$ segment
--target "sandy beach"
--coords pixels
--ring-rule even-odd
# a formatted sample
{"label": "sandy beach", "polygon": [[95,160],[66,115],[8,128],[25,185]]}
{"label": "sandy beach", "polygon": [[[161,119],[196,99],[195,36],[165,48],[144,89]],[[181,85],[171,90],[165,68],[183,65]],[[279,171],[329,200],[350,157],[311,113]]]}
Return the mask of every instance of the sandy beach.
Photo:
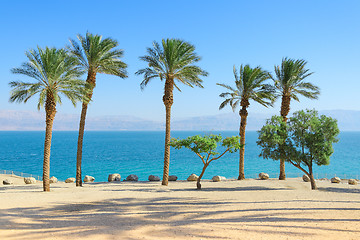
{"label": "sandy beach", "polygon": [[275,179],[263,180],[250,179],[242,181],[230,180],[219,182],[203,181],[203,191],[195,190],[195,183],[186,181],[170,182],[168,187],[161,186],[159,182],[140,182],[90,183],[76,189],[75,184],[56,183],[51,185],[51,192],[43,192],[41,183],[30,185],[24,185],[21,178],[16,178],[0,175],[1,183],[4,178],[11,178],[15,185],[0,185],[0,239],[153,239],[360,239],[360,187],[349,185],[345,182],[333,184],[328,181],[316,181],[320,190],[310,190],[310,184],[296,178],[279,181]]}

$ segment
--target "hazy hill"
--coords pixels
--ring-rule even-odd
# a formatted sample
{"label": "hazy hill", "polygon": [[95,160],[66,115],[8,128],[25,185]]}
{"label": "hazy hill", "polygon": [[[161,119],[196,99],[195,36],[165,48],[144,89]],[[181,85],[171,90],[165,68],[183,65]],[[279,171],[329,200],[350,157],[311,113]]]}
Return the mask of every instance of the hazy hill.
{"label": "hazy hill", "polygon": [[[97,117],[87,117],[86,128],[88,130],[116,131],[129,130],[142,130],[155,131],[164,129],[164,122],[160,122],[143,119],[131,116],[101,116]],[[239,123],[240,119],[238,113],[227,113],[217,115],[197,117],[193,117],[179,120],[173,119],[172,124],[172,130],[235,130],[239,130]],[[0,130],[16,130],[21,131],[26,130],[44,130],[45,126],[45,117],[43,112],[27,111],[0,110]],[[326,110],[319,113],[338,119],[339,128],[343,131],[360,131],[360,111],[336,110]],[[54,126],[54,130],[64,130],[73,131],[78,129],[79,119],[79,115],[73,114],[64,114],[58,113],[55,119]],[[250,113],[248,119],[247,126],[247,130],[259,130],[271,115],[260,113]]]}

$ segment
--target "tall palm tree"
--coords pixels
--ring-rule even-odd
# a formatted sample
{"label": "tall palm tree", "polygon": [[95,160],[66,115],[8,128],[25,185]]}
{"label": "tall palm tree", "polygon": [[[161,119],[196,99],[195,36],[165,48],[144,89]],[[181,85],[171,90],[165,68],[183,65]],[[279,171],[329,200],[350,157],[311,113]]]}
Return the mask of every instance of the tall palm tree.
{"label": "tall palm tree", "polygon": [[88,101],[86,94],[85,82],[78,78],[83,74],[76,65],[76,59],[70,57],[64,49],[48,48],[43,49],[38,46],[37,50],[31,50],[25,53],[29,61],[22,64],[21,67],[12,69],[12,73],[24,75],[32,78],[37,81],[31,82],[13,81],[9,83],[12,89],[10,98],[10,102],[22,102],[26,103],[33,95],[39,94],[38,105],[38,109],[45,106],[46,116],[46,127],[44,149],[43,172],[43,187],[44,191],[50,191],[49,174],[50,176],[50,154],[53,122],[55,117],[57,103],[61,104],[61,98],[59,94],[62,94],[70,100],[75,107],[76,101]]}
{"label": "tall palm tree", "polygon": [[240,149],[239,172],[238,180],[245,180],[244,167],[245,139],[245,134],[248,114],[247,109],[250,104],[249,99],[257,102],[266,107],[272,106],[272,104],[275,99],[275,90],[273,86],[264,82],[269,79],[269,73],[258,66],[259,67],[252,68],[248,65],[242,66],[241,64],[239,73],[234,66],[233,70],[235,79],[236,88],[223,84],[216,83],[221,86],[229,90],[230,92],[221,93],[219,96],[225,98],[219,107],[220,110],[224,108],[227,105],[231,105],[233,112],[240,104],[241,108],[239,114],[241,118],[239,131],[241,148]]}
{"label": "tall palm tree", "polygon": [[140,85],[142,90],[153,78],[158,78],[162,81],[165,80],[165,85],[163,98],[163,102],[165,106],[166,114],[165,152],[164,155],[164,168],[162,185],[168,185],[169,166],[170,158],[170,129],[171,109],[173,102],[173,91],[174,87],[180,91],[179,87],[176,84],[175,80],[191,87],[195,86],[202,87],[202,81],[198,76],[206,76],[209,74],[194,64],[202,59],[195,53],[195,47],[189,43],[178,39],[163,39],[161,45],[155,41],[153,43],[153,48],[147,48],[148,55],[140,57],[140,59],[148,63],[148,67],[143,69],[138,70],[135,74],[139,75],[143,75],[144,79]]}
{"label": "tall palm tree", "polygon": [[[278,95],[282,97],[281,109],[280,113],[285,123],[287,120],[287,116],[290,110],[290,103],[291,99],[299,101],[298,95],[301,95],[310,99],[317,99],[320,93],[319,88],[311,83],[303,80],[314,73],[309,71],[306,67],[307,62],[301,59],[297,60],[287,58],[283,58],[281,66],[274,66],[275,76],[271,75],[271,79],[274,81],[275,85]],[[280,169],[279,180],[285,180],[286,177],[285,172],[285,160],[281,158],[280,163]]]}
{"label": "tall palm tree", "polygon": [[[87,73],[86,83],[91,87],[87,97],[91,100],[96,83],[96,77],[97,73],[102,73],[117,76],[121,78],[126,78],[127,76],[126,69],[127,65],[119,59],[123,57],[123,50],[119,49],[115,49],[118,45],[117,41],[110,38],[102,39],[102,36],[98,35],[94,35],[88,32],[84,38],[81,34],[76,35],[80,43],[79,45],[74,39],[70,39],[71,46],[67,47],[72,55],[78,59],[78,66]],[[83,102],[80,120],[79,129],[77,153],[76,182],[76,186],[82,186],[81,168],[82,154],[83,140],[86,115],[88,106],[88,102]]]}

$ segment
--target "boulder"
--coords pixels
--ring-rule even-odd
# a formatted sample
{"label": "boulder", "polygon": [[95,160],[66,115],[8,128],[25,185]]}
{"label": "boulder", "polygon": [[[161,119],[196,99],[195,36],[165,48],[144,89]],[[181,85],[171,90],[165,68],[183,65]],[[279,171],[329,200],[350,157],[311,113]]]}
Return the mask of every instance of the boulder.
{"label": "boulder", "polygon": [[117,173],[113,174],[110,174],[108,177],[108,182],[119,181],[121,180],[121,175]]}
{"label": "boulder", "polygon": [[216,175],[218,176],[214,176],[212,179],[213,182],[219,182],[225,180],[226,180],[226,178],[222,176]]}
{"label": "boulder", "polygon": [[356,185],[359,183],[354,179],[349,179],[348,182],[348,184],[352,185]]}
{"label": "boulder", "polygon": [[83,181],[86,182],[94,182],[95,178],[91,176],[87,175],[85,176]]}
{"label": "boulder", "polygon": [[65,180],[65,183],[73,183],[77,180],[74,178],[69,178]]}
{"label": "boulder", "polygon": [[126,181],[138,181],[138,176],[134,174],[130,174],[132,175],[127,176]]}
{"label": "boulder", "polygon": [[195,174],[191,174],[187,179],[187,181],[197,181],[198,180],[198,176]]}
{"label": "boulder", "polygon": [[150,181],[160,181],[160,177],[159,176],[151,175],[148,177],[149,182]]}
{"label": "boulder", "polygon": [[176,175],[172,175],[168,177],[168,181],[176,181],[178,177]]}
{"label": "boulder", "polygon": [[51,185],[52,182],[53,183],[57,183],[58,181],[58,179],[57,178],[53,176],[53,178],[52,176],[49,180]]}
{"label": "boulder", "polygon": [[310,179],[308,175],[303,175],[303,177],[302,178],[304,182],[310,182]]}
{"label": "boulder", "polygon": [[3,181],[3,185],[9,185],[13,184],[13,182],[7,179],[4,179]]}
{"label": "boulder", "polygon": [[332,178],[331,179],[331,183],[340,183],[341,181],[342,180],[338,177],[334,177]]}
{"label": "boulder", "polygon": [[263,173],[263,172],[259,174],[259,178],[262,180],[266,180],[269,179],[269,175],[267,173]]}
{"label": "boulder", "polygon": [[35,184],[36,183],[36,179],[33,177],[26,177],[25,179],[24,177],[24,182],[27,184]]}

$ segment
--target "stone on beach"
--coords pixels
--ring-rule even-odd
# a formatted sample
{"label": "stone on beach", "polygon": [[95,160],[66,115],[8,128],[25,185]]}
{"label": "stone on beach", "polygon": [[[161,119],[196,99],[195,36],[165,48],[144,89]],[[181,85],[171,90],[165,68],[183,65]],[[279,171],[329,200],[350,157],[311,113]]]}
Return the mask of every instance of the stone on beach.
{"label": "stone on beach", "polygon": [[121,180],[121,175],[117,173],[113,174],[110,174],[108,177],[108,182],[119,181]]}
{"label": "stone on beach", "polygon": [[14,183],[8,179],[4,179],[3,181],[3,185],[10,185]]}
{"label": "stone on beach", "polygon": [[178,177],[176,175],[172,175],[168,177],[168,181],[176,181]]}
{"label": "stone on beach", "polygon": [[58,181],[58,179],[54,176],[49,179],[51,185],[52,182],[53,183],[57,183]]}
{"label": "stone on beach", "polygon": [[359,183],[354,179],[349,179],[348,182],[348,184],[352,185],[356,185]]}
{"label": "stone on beach", "polygon": [[65,180],[65,183],[74,183],[75,182],[75,178],[69,178]]}
{"label": "stone on beach", "polygon": [[261,180],[265,180],[269,179],[269,175],[266,173],[262,173],[264,172],[260,173],[259,172],[259,177]]}
{"label": "stone on beach", "polygon": [[212,179],[213,182],[219,182],[227,179],[223,176],[216,175],[218,176],[214,176]]}
{"label": "stone on beach", "polygon": [[24,177],[24,182],[27,184],[35,184],[36,183],[36,179],[33,177],[26,177],[25,179]]}
{"label": "stone on beach", "polygon": [[342,180],[338,177],[334,177],[332,178],[331,179],[331,183],[340,183],[341,181]]}
{"label": "stone on beach", "polygon": [[86,182],[94,182],[95,178],[91,176],[87,175],[85,176],[83,181]]}
{"label": "stone on beach", "polygon": [[138,176],[134,174],[129,174],[131,175],[127,176],[126,181],[138,181]]}
{"label": "stone on beach", "polygon": [[151,175],[148,177],[149,182],[150,181],[160,181],[160,177],[159,176]]}
{"label": "stone on beach", "polygon": [[310,182],[310,179],[308,175],[303,175],[303,177],[302,178],[304,182]]}
{"label": "stone on beach", "polygon": [[191,174],[187,179],[187,181],[197,181],[198,180],[198,176],[195,174]]}

